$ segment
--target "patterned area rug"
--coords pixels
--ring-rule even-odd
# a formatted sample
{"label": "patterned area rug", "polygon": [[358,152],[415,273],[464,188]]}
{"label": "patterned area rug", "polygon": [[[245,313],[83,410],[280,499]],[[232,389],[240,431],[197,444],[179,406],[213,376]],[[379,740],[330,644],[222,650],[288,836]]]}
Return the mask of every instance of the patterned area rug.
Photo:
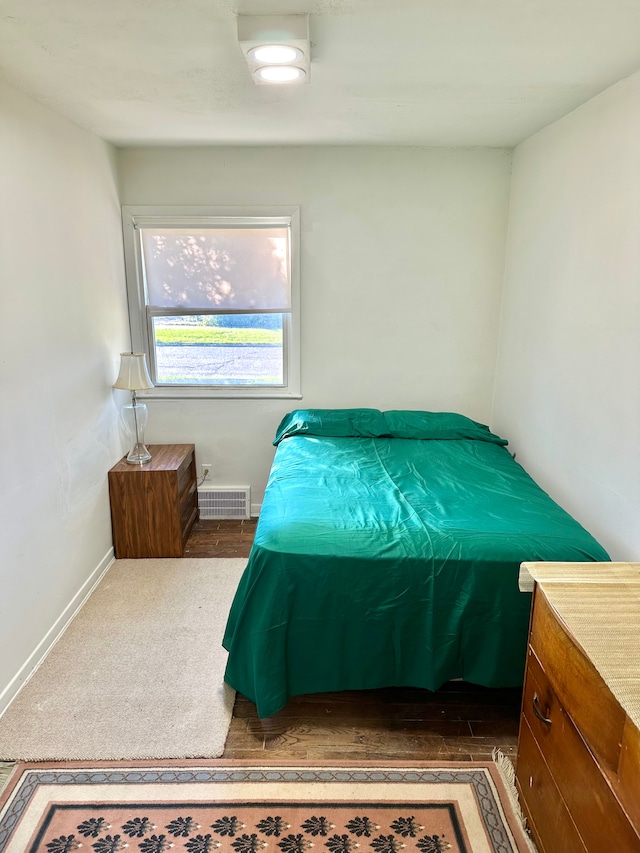
{"label": "patterned area rug", "polygon": [[410,766],[252,766],[245,762],[220,761],[199,765],[121,765],[18,765],[0,801],[0,853],[70,853],[74,851],[164,853],[357,853],[525,853],[530,849],[495,765],[490,762]]}

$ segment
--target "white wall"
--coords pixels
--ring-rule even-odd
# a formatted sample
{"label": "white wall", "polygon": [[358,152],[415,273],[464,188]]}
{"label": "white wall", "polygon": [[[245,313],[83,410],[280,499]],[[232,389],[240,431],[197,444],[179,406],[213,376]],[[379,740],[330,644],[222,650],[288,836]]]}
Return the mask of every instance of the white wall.
{"label": "white wall", "polygon": [[602,542],[615,560],[640,560],[640,73],[616,85],[521,145],[515,150],[501,341],[492,426],[512,439],[520,461],[549,492]]}
{"label": "white wall", "polygon": [[129,347],[118,199],[112,150],[105,143],[7,86],[0,85],[0,199],[0,380],[2,391],[0,422],[0,711],[12,696],[27,672],[30,655],[34,663],[65,617],[67,607],[88,580],[107,565],[112,545],[106,473],[123,452],[117,425],[118,407],[112,389],[118,352]]}
{"label": "white wall", "polygon": [[281,416],[294,407],[364,406],[456,410],[487,423],[489,418],[495,365],[507,213],[510,159],[508,151],[459,149],[311,148],[234,148],[128,149],[118,152],[123,204],[301,205],[302,401],[149,401],[148,441],[196,442],[198,460],[214,463],[214,481],[221,485],[252,485],[254,504],[260,502],[273,454],[271,442]]}

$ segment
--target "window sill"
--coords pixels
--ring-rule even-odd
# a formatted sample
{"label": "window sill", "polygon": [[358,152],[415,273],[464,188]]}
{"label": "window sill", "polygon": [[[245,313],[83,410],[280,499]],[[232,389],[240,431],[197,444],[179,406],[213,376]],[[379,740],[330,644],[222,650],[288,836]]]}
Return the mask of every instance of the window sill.
{"label": "window sill", "polygon": [[231,399],[238,400],[293,399],[297,400],[302,399],[302,394],[298,392],[261,389],[256,391],[238,390],[219,391],[208,389],[184,388],[178,388],[165,389],[157,387],[152,390],[145,392],[137,392],[138,399],[165,401],[173,401],[185,399]]}

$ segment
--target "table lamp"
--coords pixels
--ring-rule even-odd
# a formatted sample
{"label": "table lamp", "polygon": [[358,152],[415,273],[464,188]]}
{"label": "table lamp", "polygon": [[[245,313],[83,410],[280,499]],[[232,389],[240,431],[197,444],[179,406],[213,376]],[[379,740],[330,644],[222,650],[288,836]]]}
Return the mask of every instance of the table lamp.
{"label": "table lamp", "polygon": [[136,391],[154,388],[147,367],[145,353],[121,353],[121,362],[118,378],[112,387],[132,391],[132,402],[124,406],[121,413],[123,421],[132,439],[135,443],[125,459],[129,464],[143,464],[150,461],[152,457],[144,442],[144,431],[147,423],[148,415],[147,406],[137,400]]}

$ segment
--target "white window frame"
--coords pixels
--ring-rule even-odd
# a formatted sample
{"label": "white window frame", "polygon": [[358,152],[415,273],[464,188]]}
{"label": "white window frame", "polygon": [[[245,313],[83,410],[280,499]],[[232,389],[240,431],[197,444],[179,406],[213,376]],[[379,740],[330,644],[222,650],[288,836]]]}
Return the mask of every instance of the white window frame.
{"label": "white window frame", "polygon": [[151,330],[138,228],[146,226],[182,227],[212,224],[233,224],[233,220],[263,224],[267,221],[276,225],[287,224],[290,229],[291,299],[291,313],[283,316],[283,341],[284,383],[277,386],[240,385],[216,386],[159,385],[146,391],[139,391],[137,396],[155,399],[205,398],[255,398],[260,399],[283,398],[301,399],[300,379],[300,207],[288,206],[248,207],[127,205],[122,207],[123,240],[132,350],[146,353],[151,373],[155,377],[154,349]]}

